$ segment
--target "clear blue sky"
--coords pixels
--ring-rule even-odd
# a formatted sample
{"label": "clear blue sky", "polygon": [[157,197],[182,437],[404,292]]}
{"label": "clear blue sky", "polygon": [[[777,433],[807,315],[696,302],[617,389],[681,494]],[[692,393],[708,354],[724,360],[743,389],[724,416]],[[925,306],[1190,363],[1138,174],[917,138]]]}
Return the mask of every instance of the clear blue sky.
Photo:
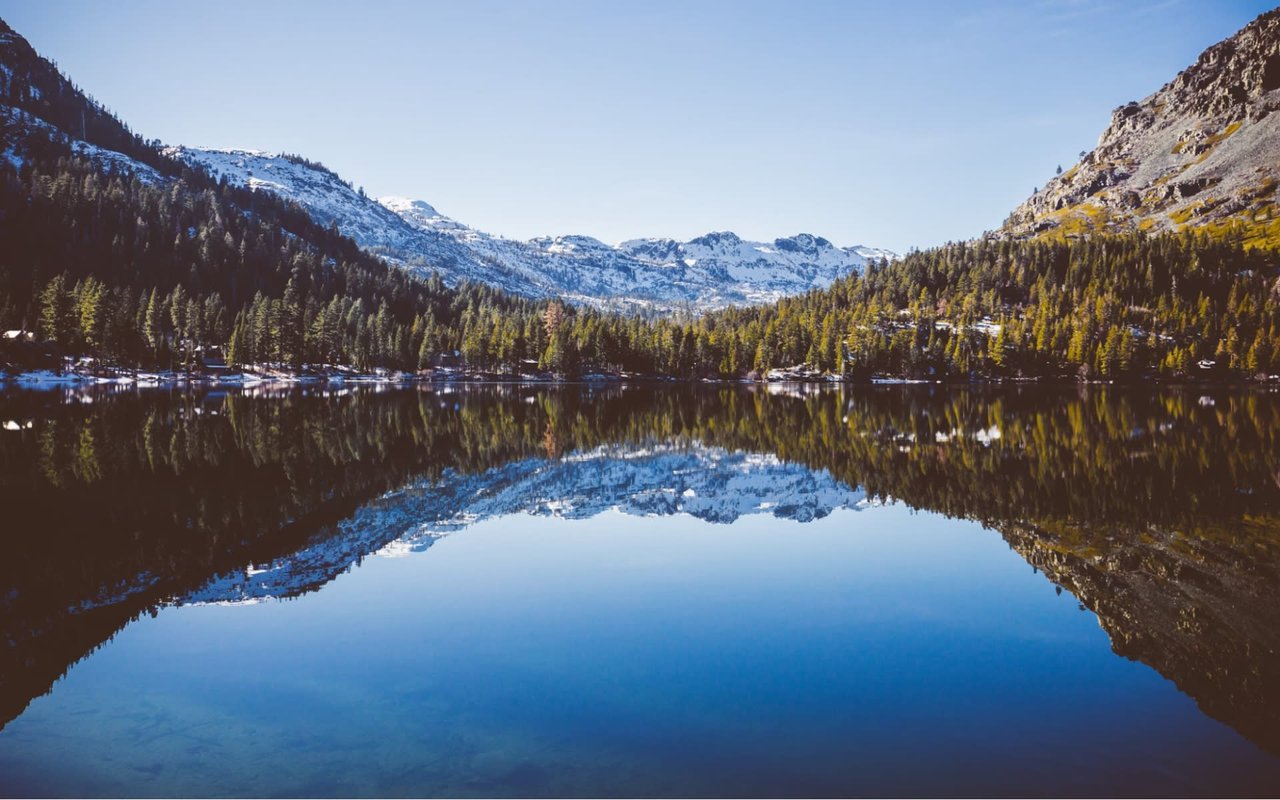
{"label": "clear blue sky", "polygon": [[296,152],[321,161],[372,194],[420,197],[461,222],[511,237],[580,232],[611,241],[642,236],[688,237],[717,229],[763,239],[805,231],[839,242],[904,249],[971,237],[997,225],[1037,185],[1095,143],[1114,107],[1155,90],[1212,45],[1272,5],[1244,0],[1063,0],[1059,2],[659,2],[242,2],[87,2],[0,0],[0,15],[142,135],[174,143]]}

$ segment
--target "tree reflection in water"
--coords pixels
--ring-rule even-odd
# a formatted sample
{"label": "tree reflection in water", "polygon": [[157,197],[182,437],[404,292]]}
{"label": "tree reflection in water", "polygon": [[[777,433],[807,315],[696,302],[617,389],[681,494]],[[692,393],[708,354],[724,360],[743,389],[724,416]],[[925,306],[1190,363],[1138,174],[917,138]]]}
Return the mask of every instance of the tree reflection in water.
{"label": "tree reflection in water", "polygon": [[306,563],[306,577],[292,591],[310,591],[403,532],[403,528],[371,529],[358,512],[377,506],[445,518],[466,510],[462,482],[490,482],[504,466],[525,474],[597,450],[626,470],[626,454],[652,448],[762,454],[825,476],[846,489],[994,527],[1028,561],[1096,614],[1119,655],[1148,663],[1217,717],[1272,753],[1280,754],[1280,394],[1238,391],[900,387],[806,390],[777,387],[476,387],[423,387],[396,391],[312,389],[237,392],[15,393],[0,397],[0,506],[5,513],[0,579],[0,720],[10,721],[76,663],[135,618],[167,604],[189,602],[244,574],[246,565]]}

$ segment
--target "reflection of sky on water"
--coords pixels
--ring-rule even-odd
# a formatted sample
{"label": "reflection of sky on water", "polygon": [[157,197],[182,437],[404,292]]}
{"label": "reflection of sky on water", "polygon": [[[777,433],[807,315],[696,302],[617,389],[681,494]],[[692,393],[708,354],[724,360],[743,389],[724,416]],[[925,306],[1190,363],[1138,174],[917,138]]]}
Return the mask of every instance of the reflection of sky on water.
{"label": "reflection of sky on water", "polygon": [[170,608],[130,626],[0,733],[0,786],[9,794],[243,795],[302,794],[674,795],[1240,793],[1280,784],[1280,764],[1210,718],[1150,668],[1115,657],[1095,617],[1031,569],[999,536],[976,525],[893,506],[836,512],[806,525],[764,514],[717,526],[686,516],[638,517],[609,512],[582,521],[522,515],[484,520],[408,558],[369,558],[316,593],[280,603]]}

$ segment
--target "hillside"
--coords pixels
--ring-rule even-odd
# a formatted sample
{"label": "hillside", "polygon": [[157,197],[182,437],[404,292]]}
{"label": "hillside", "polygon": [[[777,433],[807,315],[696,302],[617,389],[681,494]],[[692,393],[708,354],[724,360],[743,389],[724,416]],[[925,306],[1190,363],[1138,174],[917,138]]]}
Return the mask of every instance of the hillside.
{"label": "hillside", "polygon": [[263,361],[416,366],[427,328],[442,331],[428,342],[427,353],[459,344],[472,325],[489,326],[494,315],[534,317],[541,309],[486,286],[447,287],[394,268],[287,199],[222,182],[202,168],[172,157],[156,142],[143,139],[81,90],[0,20],[0,329],[34,330],[45,343],[32,353],[5,347],[0,353],[0,370],[28,367],[47,353],[89,355],[99,361],[124,366],[194,366],[197,353],[226,346],[240,329],[251,335],[240,349]]}
{"label": "hillside", "polygon": [[1152,95],[1116,109],[1097,146],[1075,165],[1053,178],[1009,216],[1000,234],[1022,237],[1058,237],[1100,232],[1206,230],[1218,236],[1234,231],[1249,245],[1280,245],[1280,113],[1280,42],[1280,9],[1264,14],[1231,37],[1207,49],[1196,62]]}
{"label": "hillside", "polygon": [[635,239],[614,246],[588,236],[550,236],[521,241],[494,236],[447,217],[425,201],[399,197],[371,198],[329,169],[299,157],[248,150],[169,147],[165,154],[199,167],[233,184],[300,203],[320,225],[333,224],[362,247],[419,274],[437,271],[450,286],[462,281],[482,282],[514,294],[536,298],[557,297],[603,309],[667,312],[680,309],[706,311],[733,305],[759,304],[826,286],[845,275],[864,270],[869,260],[894,259],[893,252],[867,247],[838,247],[822,237],[800,234],[767,242],[744,241],[730,232],[711,233],[686,242],[664,239]]}

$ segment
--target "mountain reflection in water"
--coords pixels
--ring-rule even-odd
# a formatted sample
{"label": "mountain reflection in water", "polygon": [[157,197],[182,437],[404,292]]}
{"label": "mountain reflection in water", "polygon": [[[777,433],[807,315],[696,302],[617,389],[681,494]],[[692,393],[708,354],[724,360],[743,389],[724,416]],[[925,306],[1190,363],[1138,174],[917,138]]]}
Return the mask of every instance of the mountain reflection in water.
{"label": "mountain reflection in water", "polygon": [[614,508],[632,515],[688,514],[716,524],[759,513],[803,521],[888,500],[993,527],[1026,560],[1097,615],[1117,654],[1152,666],[1214,716],[1272,754],[1280,754],[1280,394],[1215,390],[1211,392],[888,387],[789,392],[733,387],[605,388],[490,386],[371,391],[296,390],[234,393],[11,394],[0,396],[0,508],[5,509],[4,558],[0,564],[0,722],[9,723],[75,664],[136,618],[167,605],[244,602],[313,592],[369,555],[420,550],[481,520],[517,513],[583,519]]}

